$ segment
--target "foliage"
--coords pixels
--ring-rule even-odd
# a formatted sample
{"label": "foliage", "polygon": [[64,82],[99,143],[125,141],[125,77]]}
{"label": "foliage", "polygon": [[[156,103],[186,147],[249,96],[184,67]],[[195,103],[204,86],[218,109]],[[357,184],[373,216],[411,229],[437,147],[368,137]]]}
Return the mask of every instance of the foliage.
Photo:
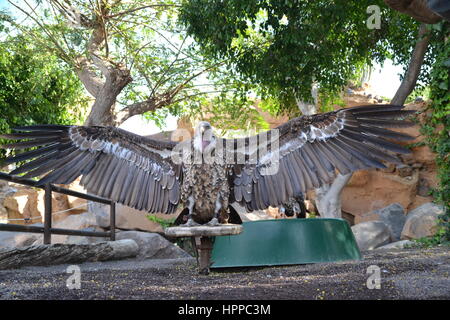
{"label": "foliage", "polygon": [[417,239],[413,239],[412,241],[413,243],[404,247],[408,248],[427,248],[434,247],[440,245],[445,245],[450,246],[450,242],[447,240],[445,240],[445,231],[442,227],[441,229],[439,229],[435,236],[429,237],[424,237]]}
{"label": "foliage", "polygon": [[450,89],[450,47],[449,43],[450,27],[448,22],[441,22],[438,27],[440,38],[437,49],[437,59],[431,71],[430,92],[431,105],[429,107],[431,114],[421,129],[422,133],[426,136],[428,144],[432,151],[436,153],[436,163],[438,167],[438,173],[439,185],[437,189],[433,190],[433,195],[437,201],[444,205],[445,211],[439,222],[441,230],[436,236],[439,241],[450,241]]}
{"label": "foliage", "polygon": [[[243,78],[259,85],[260,93],[265,101],[270,95],[281,99],[284,110],[296,106],[291,103],[294,94],[305,101],[311,101],[310,89],[313,83],[317,83],[326,96],[322,100],[326,105],[354,75],[361,71],[361,67],[375,61],[381,62],[388,57],[393,57],[396,62],[407,66],[411,51],[416,41],[418,23],[411,18],[389,9],[382,1],[297,1],[293,0],[281,1],[227,1],[215,0],[206,2],[199,0],[183,1],[180,19],[189,32],[201,44],[204,55],[217,59],[231,59],[230,69],[235,68]],[[378,5],[381,9],[381,29],[367,29],[366,22],[369,16],[366,10],[369,5]],[[426,60],[427,65],[432,62],[431,54]]]}
{"label": "foliage", "polygon": [[166,219],[160,218],[154,215],[147,215],[147,218],[151,221],[160,224],[162,228],[166,228],[174,226],[175,218],[170,219]]}
{"label": "foliage", "polygon": [[[249,116],[253,114],[247,107],[249,101],[244,101],[249,88],[249,84],[237,80],[232,71],[227,69],[223,61],[209,59],[198,54],[199,50],[197,45],[177,23],[180,0],[159,0],[117,1],[107,0],[95,2],[81,0],[55,1],[22,1],[12,2],[11,7],[28,17],[27,24],[20,24],[21,19],[8,17],[11,25],[16,29],[28,34],[34,44],[46,52],[52,52],[78,72],[89,70],[90,81],[81,80],[87,85],[95,80],[104,83],[107,78],[99,65],[103,64],[129,71],[133,80],[124,87],[117,96],[116,104],[118,113],[132,106],[137,106],[135,114],[145,113],[145,118],[154,120],[159,126],[163,125],[166,114],[179,115],[189,112],[201,103],[217,103],[222,114],[232,111],[238,107],[228,108],[238,101],[244,115]],[[124,118],[118,117],[115,124],[119,124],[127,119],[129,112],[124,112]],[[234,125],[242,125],[239,120],[248,121],[245,117],[236,118]],[[98,27],[102,28],[100,37]],[[154,111],[161,108],[165,110]]]}
{"label": "foliage", "polygon": [[84,119],[88,102],[83,93],[84,91],[81,84],[70,68],[61,64],[56,57],[42,52],[32,45],[28,39],[20,34],[3,39],[0,43],[0,108],[1,112],[0,123],[0,133],[9,132],[15,126],[50,123],[55,124],[81,124]]}

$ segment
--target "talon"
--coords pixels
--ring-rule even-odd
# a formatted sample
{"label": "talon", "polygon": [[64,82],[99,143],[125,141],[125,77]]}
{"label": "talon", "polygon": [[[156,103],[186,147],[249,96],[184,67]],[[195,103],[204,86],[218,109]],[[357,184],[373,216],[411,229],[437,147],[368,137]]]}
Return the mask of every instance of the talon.
{"label": "talon", "polygon": [[186,223],[181,225],[181,226],[186,227],[200,226],[198,225],[201,225],[193,220],[194,219],[189,218],[187,222]]}
{"label": "talon", "polygon": [[212,220],[207,223],[206,224],[206,225],[211,226],[216,226],[220,225],[220,224],[217,218],[215,216]]}

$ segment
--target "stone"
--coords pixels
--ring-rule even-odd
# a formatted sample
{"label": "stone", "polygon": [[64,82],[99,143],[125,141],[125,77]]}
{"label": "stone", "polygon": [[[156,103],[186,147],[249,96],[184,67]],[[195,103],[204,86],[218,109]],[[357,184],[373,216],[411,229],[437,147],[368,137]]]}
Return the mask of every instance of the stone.
{"label": "stone", "polygon": [[[64,243],[71,244],[91,244],[100,242],[109,241],[110,237],[102,237],[82,236],[67,236],[67,237],[64,241]],[[100,232],[105,232],[105,230],[99,227],[95,226],[84,228],[79,230],[81,231]],[[54,242],[53,240],[52,238],[52,242]]]}
{"label": "stone", "polygon": [[[158,223],[151,221],[147,218],[148,212],[141,211],[116,203],[116,228],[124,230],[138,230],[142,231],[155,232],[163,234],[164,232],[162,226]],[[94,213],[96,220],[96,224],[100,227],[107,229],[110,227],[110,217],[109,206],[93,202],[89,202],[88,208],[90,212]],[[163,219],[175,219],[179,214],[178,210],[176,213],[167,215],[168,214],[153,214],[157,217]]]}
{"label": "stone", "polygon": [[[9,247],[22,247],[29,246],[40,240],[41,244],[43,236],[37,233],[19,232],[2,231],[0,234],[0,248]],[[41,224],[32,224],[35,225],[43,225]]]}
{"label": "stone", "polygon": [[378,216],[380,221],[384,222],[390,230],[394,240],[400,240],[402,230],[406,220],[405,211],[403,207],[399,203],[394,203],[384,208],[374,211],[373,213]]}
{"label": "stone", "polygon": [[11,194],[4,198],[3,205],[8,212],[8,219],[10,219],[10,223],[19,224],[25,224],[36,223],[41,222],[41,214],[37,208],[38,198],[38,193],[36,190],[29,188],[20,188],[15,193]]}
{"label": "stone", "polygon": [[370,176],[369,172],[364,170],[362,170],[354,172],[352,176],[347,184],[348,187],[362,187],[366,185],[369,181],[369,176]]}
{"label": "stone", "polygon": [[342,210],[355,216],[355,224],[368,220],[361,217],[375,210],[381,209],[393,203],[398,203],[404,208],[408,208],[414,201],[416,197],[419,178],[419,172],[415,170],[410,178],[411,179],[403,178],[394,173],[387,173],[373,169],[364,171],[368,174],[368,182],[363,187],[359,184],[353,186],[348,184],[343,190],[341,198],[342,200]]}
{"label": "stone", "polygon": [[45,266],[69,263],[74,264],[90,261],[100,261],[115,260],[134,257],[138,254],[138,246],[135,241],[128,239],[123,240],[80,245],[74,244],[56,244],[29,246],[22,248],[4,248],[0,249],[0,270],[18,268],[26,266]]}
{"label": "stone", "polygon": [[375,249],[375,250],[390,249],[402,249],[413,244],[413,242],[409,240],[401,240],[399,241],[393,242],[383,246],[381,246]]}
{"label": "stone", "polygon": [[383,222],[379,221],[369,221],[357,224],[351,227],[353,233],[356,241],[360,250],[362,251],[375,249],[376,248],[387,244],[391,242],[392,236],[391,232],[387,225]]}
{"label": "stone", "polygon": [[[67,196],[68,207],[71,209],[69,214],[79,214],[87,211],[88,209],[88,202],[87,200],[72,196]],[[77,178],[77,180],[68,186],[66,187],[69,189],[82,193],[86,193],[86,190],[79,184],[79,180]]]}
{"label": "stone", "polygon": [[[95,215],[91,212],[86,212],[81,214],[75,215],[71,215],[67,217],[63,220],[53,223],[52,227],[56,228],[76,230],[80,230],[96,226],[96,222]],[[67,243],[70,236],[66,235],[52,235],[51,240],[52,243]]]}
{"label": "stone", "polygon": [[392,163],[390,163],[385,166],[387,167],[383,169],[379,169],[383,172],[388,173],[393,173],[396,169],[396,165]]}
{"label": "stone", "polygon": [[0,203],[0,223],[5,223],[9,222],[7,221],[8,217],[8,212],[6,208]]}
{"label": "stone", "polygon": [[415,239],[432,236],[437,232],[437,222],[439,215],[443,214],[444,210],[443,206],[430,202],[422,205],[409,212],[406,218],[406,221],[401,234],[401,239]]}
{"label": "stone", "polygon": [[137,231],[121,231],[116,234],[116,240],[131,239],[137,243],[138,247],[138,251],[137,258],[142,259],[170,259],[191,257],[188,253],[183,250],[166,239],[158,233],[153,233]]}
{"label": "stone", "polygon": [[[11,192],[3,198],[3,205],[7,211],[9,222],[16,224],[29,224],[42,222],[45,210],[44,197],[45,192],[40,189],[36,189],[21,186],[16,189],[15,192]],[[71,214],[67,211],[70,207],[67,196],[53,191],[52,196],[52,209],[53,215],[52,219],[54,223],[65,218]]]}
{"label": "stone", "polygon": [[413,171],[412,167],[407,165],[398,165],[396,169],[400,177],[408,177],[412,175]]}
{"label": "stone", "polygon": [[431,189],[429,182],[424,178],[420,178],[422,179],[419,179],[419,183],[418,187],[417,194],[424,197],[429,196]]}

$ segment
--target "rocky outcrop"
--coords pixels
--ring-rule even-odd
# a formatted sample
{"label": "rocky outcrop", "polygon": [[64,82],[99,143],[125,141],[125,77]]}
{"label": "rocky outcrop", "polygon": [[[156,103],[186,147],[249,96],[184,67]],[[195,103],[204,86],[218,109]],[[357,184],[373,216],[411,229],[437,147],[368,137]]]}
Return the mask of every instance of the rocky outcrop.
{"label": "rocky outcrop", "polygon": [[191,257],[189,254],[160,235],[156,233],[143,232],[137,231],[121,231],[117,233],[116,238],[117,240],[130,239],[134,240],[137,244],[139,249],[138,250],[137,258],[142,259],[165,259],[186,258]]}
{"label": "rocky outcrop", "polygon": [[408,213],[406,221],[403,229],[401,235],[401,239],[416,239],[424,237],[428,237],[434,235],[437,230],[437,223],[439,215],[444,214],[444,208],[441,206],[431,202],[422,205]]}
{"label": "rocky outcrop", "polygon": [[[3,220],[3,224],[7,222],[15,224],[32,224],[42,222],[45,210],[44,197],[45,192],[43,190],[17,185],[16,188],[6,194],[4,193],[0,195],[0,220]],[[54,214],[52,220],[55,222],[63,220],[73,214],[78,214],[86,211],[86,207],[83,202],[84,200],[54,192],[52,194],[52,210]]]}
{"label": "rocky outcrop", "polygon": [[[120,204],[116,204],[116,226],[118,229],[129,230],[138,230],[151,232],[164,233],[163,229],[160,224],[149,220],[147,217],[149,213],[137,210]],[[95,215],[96,219],[96,223],[98,226],[106,229],[110,227],[110,215],[109,206],[91,202],[89,204],[89,211]],[[155,214],[156,217],[163,219],[173,219],[177,217],[179,213],[169,215],[163,214]]]}
{"label": "rocky outcrop", "polygon": [[363,215],[369,212],[381,209],[393,203],[398,203],[404,208],[408,208],[413,202],[416,195],[419,179],[419,172],[413,172],[412,176],[401,177],[394,173],[387,173],[374,169],[361,171],[355,172],[348,184],[344,189],[342,193],[342,210],[355,216],[355,224],[364,221]]}
{"label": "rocky outcrop", "polygon": [[405,211],[402,205],[395,203],[384,208],[367,213],[362,215],[358,217],[357,223],[368,221],[381,221],[385,223],[390,230],[394,241],[400,240],[401,235],[406,219]]}
{"label": "rocky outcrop", "polygon": [[67,263],[80,263],[90,261],[101,261],[122,259],[136,256],[138,252],[138,246],[135,241],[127,238],[126,240],[103,242],[95,244],[78,245],[70,244],[57,244],[30,246],[22,248],[4,248],[0,249],[0,270],[6,269],[19,268],[24,266],[53,265]]}
{"label": "rocky outcrop", "polygon": [[367,250],[371,250],[384,245],[390,243],[392,239],[392,235],[388,226],[384,222],[380,221],[369,221],[367,222],[363,222],[353,226],[351,228],[358,246],[361,251]]}

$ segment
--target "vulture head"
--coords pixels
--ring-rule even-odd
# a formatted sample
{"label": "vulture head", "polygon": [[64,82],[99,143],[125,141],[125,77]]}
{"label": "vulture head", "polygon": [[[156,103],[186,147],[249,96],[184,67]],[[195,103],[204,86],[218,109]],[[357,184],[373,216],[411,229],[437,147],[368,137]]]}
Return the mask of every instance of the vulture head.
{"label": "vulture head", "polygon": [[200,121],[196,127],[194,133],[194,147],[196,151],[203,153],[208,153],[215,149],[216,143],[216,137],[214,136],[212,127],[209,122],[204,121]]}

